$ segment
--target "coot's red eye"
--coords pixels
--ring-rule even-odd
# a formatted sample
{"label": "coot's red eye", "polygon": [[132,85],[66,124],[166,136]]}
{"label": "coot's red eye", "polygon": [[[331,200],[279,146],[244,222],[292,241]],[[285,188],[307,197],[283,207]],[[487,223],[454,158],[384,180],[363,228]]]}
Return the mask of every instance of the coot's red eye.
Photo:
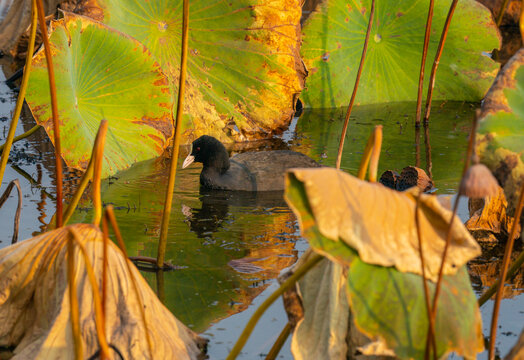
{"label": "coot's red eye", "polygon": [[196,151],[200,151],[200,147],[198,147],[197,146]]}

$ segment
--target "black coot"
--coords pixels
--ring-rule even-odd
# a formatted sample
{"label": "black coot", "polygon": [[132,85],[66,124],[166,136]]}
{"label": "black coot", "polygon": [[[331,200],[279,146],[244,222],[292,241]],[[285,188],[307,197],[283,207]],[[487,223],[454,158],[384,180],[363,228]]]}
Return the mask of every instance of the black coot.
{"label": "black coot", "polygon": [[183,163],[183,169],[195,162],[200,162],[204,164],[200,177],[200,182],[203,187],[212,189],[246,191],[271,191],[284,190],[284,173],[288,168],[320,167],[320,165],[305,155],[297,152],[284,150],[276,151],[249,152],[238,154],[230,158],[226,149],[221,142],[210,136],[204,135],[193,141],[191,151]]}

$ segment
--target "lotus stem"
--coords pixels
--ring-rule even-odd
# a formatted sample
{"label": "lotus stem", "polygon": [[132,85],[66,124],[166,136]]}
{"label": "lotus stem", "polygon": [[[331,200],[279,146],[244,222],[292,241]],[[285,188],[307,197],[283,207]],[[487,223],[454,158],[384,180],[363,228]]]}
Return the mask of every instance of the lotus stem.
{"label": "lotus stem", "polygon": [[18,238],[19,227],[21,210],[22,206],[22,191],[18,179],[13,179],[8,185],[5,191],[0,197],[0,209],[8,198],[14,186],[16,186],[18,195],[18,202],[17,209],[15,214],[13,230],[13,234],[11,244],[15,244],[17,242]]}
{"label": "lotus stem", "polygon": [[69,296],[71,319],[71,324],[73,336],[75,357],[76,360],[83,360],[83,348],[80,328],[79,311],[79,307],[76,287],[75,272],[74,245],[73,234],[70,234],[67,243],[67,275],[69,290]]}
{"label": "lotus stem", "polygon": [[2,152],[0,160],[0,186],[2,181],[12,145],[15,140],[15,134],[17,126],[24,100],[32,65],[32,55],[34,51],[34,47],[37,25],[37,13],[35,0],[33,0],[31,13],[32,15],[30,38],[28,44],[28,49],[25,64],[25,68],[16,105],[10,125],[6,142],[0,148]]}
{"label": "lotus stem", "polygon": [[[467,151],[461,178],[456,197],[454,201],[452,213],[446,234],[446,239],[441,262],[432,305],[432,321],[435,322],[436,317],[438,300],[440,292],[443,275],[443,271],[447,254],[451,240],[451,231],[458,207],[464,180],[464,177],[470,165],[472,155],[476,137],[476,133],[479,111],[477,111],[473,120],[473,124],[472,125],[468,143]],[[429,335],[426,342],[426,348],[430,340],[429,341]],[[430,332],[428,328],[428,336]]]}
{"label": "lotus stem", "polygon": [[513,248],[517,227],[520,222],[521,212],[522,214],[522,208],[524,201],[524,182],[520,188],[520,193],[516,208],[514,220],[512,226],[506,246],[502,264],[502,271],[499,277],[497,292],[494,305],[490,330],[489,351],[488,359],[493,360],[495,357],[495,344],[499,310],[504,288],[504,285]]}
{"label": "lotus stem", "polygon": [[103,156],[106,133],[107,133],[107,120],[103,119],[100,124],[98,132],[96,138],[95,145],[93,149],[94,163],[93,186],[93,201],[94,211],[93,224],[98,226],[102,217],[101,185],[101,177],[103,160]]}
{"label": "lotus stem", "polygon": [[374,139],[375,135],[375,132],[373,131],[368,139],[368,141],[364,150],[360,164],[357,176],[359,179],[364,180],[368,167],[371,156],[375,141]]}
{"label": "lotus stem", "polygon": [[[496,20],[496,23],[497,27],[500,27],[503,17],[504,14],[508,4],[509,0],[504,0],[501,6],[500,11]],[[522,22],[522,17],[521,20]]]}
{"label": "lotus stem", "polygon": [[376,182],[378,169],[378,165],[381,151],[382,139],[382,131],[383,125],[379,125],[374,127],[373,143],[373,147],[370,159],[369,168],[369,182]]}
{"label": "lotus stem", "polygon": [[[64,213],[63,218],[63,225],[67,224],[70,218],[74,212],[89,182],[93,176],[93,169],[95,165],[95,160],[97,149],[101,147],[101,151],[103,152],[104,143],[107,130],[107,120],[102,120],[99,127],[94,143],[93,148],[89,162],[76,191],[71,201],[68,205]],[[95,202],[96,195],[92,201]],[[97,199],[101,202],[99,197],[99,199]]]}
{"label": "lotus stem", "polygon": [[[422,274],[424,292],[427,312],[429,327],[428,332],[428,336],[431,340],[430,344],[433,350],[433,356],[434,360],[438,359],[437,358],[437,350],[435,336],[435,326],[431,314],[430,296],[427,281],[425,269],[425,263],[424,259],[422,237],[420,227],[420,200],[422,193],[420,190],[416,200],[415,216],[415,220],[417,235]],[[430,347],[426,346],[424,359],[427,360],[429,359]]]}
{"label": "lotus stem", "polygon": [[372,27],[375,9],[375,0],[372,0],[371,7],[368,24],[366,32],[364,44],[358,70],[357,73],[353,90],[346,114],[339,145],[337,157],[336,162],[336,169],[340,169],[342,154],[349,120],[354,102],[356,96],[361,75],[367,51],[368,44],[371,27]]}
{"label": "lotus stem", "polygon": [[80,250],[81,253],[84,260],[89,282],[91,285],[93,293],[93,298],[95,314],[95,321],[96,333],[100,348],[100,359],[109,359],[109,347],[106,339],[104,318],[102,312],[102,305],[95,274],[85,247],[80,240],[80,236],[73,226],[68,229],[72,235],[72,238]]}
{"label": "lotus stem", "polygon": [[421,106],[423,87],[425,67],[430,36],[432,20],[433,16],[434,0],[430,0],[425,32],[424,42],[421,63],[420,73],[419,78],[417,100],[416,117],[416,121],[415,125],[418,127],[420,126],[421,110]]}
{"label": "lotus stem", "polygon": [[[12,143],[11,145],[19,141],[28,137],[43,127],[40,125],[35,125],[34,127],[22,134],[17,136],[12,139]],[[0,145],[0,152],[3,152],[4,148],[8,147],[7,140],[4,144]],[[11,147],[10,145],[9,148]]]}
{"label": "lotus stem", "polygon": [[145,314],[143,302],[141,297],[135,277],[131,269],[131,262],[128,258],[128,255],[116,219],[114,215],[113,207],[110,205],[106,207],[105,216],[105,220],[109,221],[112,227],[120,249],[125,258],[125,262],[127,271],[130,278],[139,308],[143,324],[145,336],[147,342],[150,359],[154,359],[153,355],[152,344],[148,329],[148,325],[147,320]]}
{"label": "lotus stem", "polygon": [[290,334],[291,334],[292,326],[290,322],[287,322],[285,326],[281,332],[279,336],[273,345],[266,357],[265,360],[275,360],[278,355],[282,347],[285,343]]}
{"label": "lotus stem", "polygon": [[458,0],[453,0],[448,13],[441,36],[440,40],[435,57],[431,72],[430,77],[428,88],[427,98],[425,108],[424,123],[428,123],[431,109],[432,98],[436,75],[437,70],[447,36],[450,25]]}
{"label": "lotus stem", "polygon": [[44,48],[47,64],[49,81],[50,87],[51,101],[53,120],[54,147],[55,151],[56,192],[56,226],[57,228],[61,227],[63,223],[62,220],[63,216],[62,211],[63,204],[62,203],[63,196],[62,187],[62,172],[61,151],[60,130],[58,118],[58,110],[55,81],[54,70],[47,28],[42,0],[36,0],[38,18],[44,44]]}
{"label": "lotus stem", "polygon": [[236,343],[227,358],[227,360],[232,360],[236,358],[242,349],[260,318],[273,302],[276,300],[297,281],[303,276],[321,260],[324,258],[318,254],[313,254],[311,258],[306,263],[300,267],[274,292],[259,306],[250,319]]}
{"label": "lotus stem", "polygon": [[188,29],[189,19],[189,0],[183,0],[182,42],[180,75],[179,78],[179,90],[177,104],[175,129],[174,140],[172,148],[172,155],[170,163],[170,169],[163,212],[157,258],[157,266],[161,267],[164,262],[167,243],[168,228],[171,211],[178,159],[181,135],[181,128],[183,112],[183,106],[187,68]]}
{"label": "lotus stem", "polygon": [[108,254],[109,232],[106,218],[104,216],[102,219],[103,245],[103,258],[102,281],[102,300],[101,298],[102,306],[102,312],[104,319],[104,324],[106,319],[107,289],[107,278],[108,258]]}

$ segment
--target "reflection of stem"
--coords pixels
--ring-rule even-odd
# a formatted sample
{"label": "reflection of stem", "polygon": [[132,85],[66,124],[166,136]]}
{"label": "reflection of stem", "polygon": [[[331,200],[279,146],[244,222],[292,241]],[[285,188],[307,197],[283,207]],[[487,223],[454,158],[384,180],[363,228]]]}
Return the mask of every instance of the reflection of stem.
{"label": "reflection of stem", "polygon": [[62,190],[62,168],[60,132],[58,117],[58,109],[56,91],[55,78],[50,45],[49,40],[42,0],[36,0],[38,16],[40,27],[44,44],[44,48],[48,71],[49,82],[51,98],[51,103],[53,119],[53,130],[54,138],[55,158],[56,188],[56,227],[58,228],[62,226],[62,201],[63,197]]}
{"label": "reflection of stem", "polygon": [[422,57],[421,62],[420,72],[419,79],[417,100],[416,117],[416,127],[420,126],[421,108],[423,85],[425,66],[430,35],[433,14],[434,0],[430,0],[428,13],[426,25]]}
{"label": "reflection of stem", "polygon": [[341,160],[344,143],[348,125],[349,120],[354,102],[356,96],[359,83],[366,54],[367,50],[370,31],[373,21],[375,6],[375,0],[372,0],[370,13],[368,25],[366,32],[364,44],[360,62],[356,77],[354,86],[352,94],[348,108],[346,114],[341,136],[339,146],[338,153],[336,161],[336,169],[340,169]]}
{"label": "reflection of stem", "polygon": [[242,333],[227,358],[227,360],[231,360],[236,359],[257,323],[259,319],[272,303],[276,300],[287,290],[293,285],[312,268],[325,257],[315,253],[304,265],[300,267],[274,292],[258,307],[245,327]]}
{"label": "reflection of stem", "polygon": [[[19,141],[28,137],[37,131],[43,126],[40,125],[36,125],[24,133],[13,138],[12,141],[13,144]],[[0,152],[3,152],[3,149],[8,145],[6,140],[6,143],[0,145]],[[9,146],[8,146],[9,148],[11,147]]]}
{"label": "reflection of stem", "polygon": [[175,132],[172,150],[172,155],[170,163],[170,169],[162,218],[161,229],[158,248],[157,261],[158,268],[162,266],[164,262],[167,243],[167,238],[168,228],[171,211],[173,194],[175,183],[181,133],[181,127],[183,112],[183,104],[185,91],[187,59],[188,37],[189,9],[189,0],[183,0],[183,7],[182,40],[181,59],[181,63],[179,79],[179,89],[177,105]]}
{"label": "reflection of stem", "polygon": [[500,27],[500,25],[502,21],[503,16],[505,12],[505,10],[509,1],[508,0],[504,0],[504,1],[501,6],[499,14],[497,18],[496,23],[497,27]]}
{"label": "reflection of stem", "polygon": [[499,278],[499,282],[492,315],[490,335],[489,352],[488,359],[493,360],[494,358],[495,343],[496,339],[496,334],[500,304],[503,293],[505,280],[507,273],[514,242],[517,227],[520,222],[522,207],[524,200],[524,182],[521,187],[520,193],[512,226],[506,246],[502,264],[502,271]]}
{"label": "reflection of stem", "polygon": [[420,168],[420,128],[417,126],[416,125],[415,132],[415,166],[418,168]]}
{"label": "reflection of stem", "polygon": [[[425,267],[425,262],[424,260],[422,238],[420,227],[420,217],[419,212],[420,204],[420,200],[422,192],[419,192],[416,202],[415,215],[415,220],[417,235],[422,274],[423,284],[429,327],[428,332],[428,336],[431,340],[431,346],[433,350],[434,359],[436,360],[437,356],[437,350],[435,336],[435,326],[431,314],[430,296],[426,278]],[[427,360],[429,359],[430,348],[426,346],[424,359]]]}
{"label": "reflection of stem", "polygon": [[425,143],[426,163],[426,170],[428,175],[431,180],[433,180],[432,171],[432,164],[431,147],[429,133],[429,124],[425,123],[424,126],[424,137]]}
{"label": "reflection of stem", "polygon": [[17,208],[14,219],[14,226],[12,240],[11,244],[17,243],[19,227],[21,210],[22,206],[22,191],[18,179],[13,179],[8,185],[5,191],[0,197],[0,209],[8,198],[14,186],[16,186],[18,195],[18,203]]}
{"label": "reflection of stem", "polygon": [[164,271],[161,269],[157,271],[156,272],[157,296],[158,298],[164,305],[165,303],[165,296],[164,277]]}
{"label": "reflection of stem", "polygon": [[56,198],[45,189],[40,183],[35,180],[24,170],[16,165],[11,164],[11,168],[14,170],[23,177],[33,186],[43,191],[48,197],[54,201]]}
{"label": "reflection of stem", "polygon": [[424,123],[427,123],[429,120],[432,97],[435,81],[436,74],[440,59],[446,39],[452,17],[456,7],[458,0],[453,0],[448,13],[442,33],[435,57],[430,76],[426,104],[424,119]]}
{"label": "reflection of stem", "polygon": [[278,355],[282,347],[291,333],[292,329],[292,326],[290,322],[287,322],[284,328],[270,350],[265,359],[266,360],[275,360]]}
{"label": "reflection of stem", "polygon": [[[435,290],[432,307],[432,320],[435,321],[437,312],[437,307],[441,286],[443,276],[443,272],[447,254],[451,240],[451,231],[452,227],[458,207],[459,200],[461,195],[461,191],[463,187],[464,177],[469,167],[475,142],[477,125],[479,114],[478,110],[473,120],[473,122],[468,143],[467,151],[461,178],[456,197],[454,201],[453,209],[446,234],[446,239],[439,270],[438,279]],[[426,348],[429,343],[429,336],[426,340]],[[429,329],[427,334],[429,335]]]}
{"label": "reflection of stem", "polygon": [[5,144],[2,145],[1,150],[5,147],[6,151],[2,151],[0,162],[0,186],[2,181],[5,170],[12,145],[14,141],[14,137],[23,104],[32,64],[32,55],[34,50],[34,46],[36,34],[37,22],[36,2],[33,0],[31,9],[32,17],[30,37],[28,44],[28,49],[26,57],[25,68],[16,105],[10,125],[7,138]]}

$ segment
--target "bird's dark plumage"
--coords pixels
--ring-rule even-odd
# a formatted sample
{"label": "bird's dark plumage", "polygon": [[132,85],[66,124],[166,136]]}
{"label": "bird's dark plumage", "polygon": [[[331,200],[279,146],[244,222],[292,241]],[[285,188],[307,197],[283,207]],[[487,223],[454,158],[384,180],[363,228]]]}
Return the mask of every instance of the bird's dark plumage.
{"label": "bird's dark plumage", "polygon": [[193,162],[200,162],[204,164],[200,177],[200,182],[203,187],[213,189],[245,191],[269,191],[284,190],[284,173],[289,168],[320,167],[320,165],[305,155],[297,152],[285,150],[241,153],[230,158],[226,149],[221,142],[210,136],[204,135],[192,142],[192,150],[184,162],[183,168],[188,166]]}

